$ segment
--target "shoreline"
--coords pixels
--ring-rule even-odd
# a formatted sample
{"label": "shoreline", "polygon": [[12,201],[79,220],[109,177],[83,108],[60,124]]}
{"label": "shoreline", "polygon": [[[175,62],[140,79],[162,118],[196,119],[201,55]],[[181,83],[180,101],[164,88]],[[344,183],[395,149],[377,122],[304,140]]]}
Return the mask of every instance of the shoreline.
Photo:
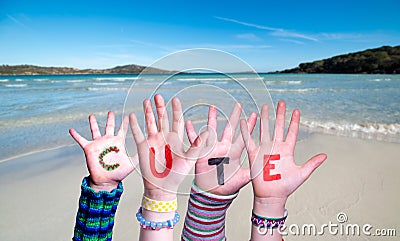
{"label": "shoreline", "polygon": [[[3,141],[1,161],[11,160],[25,154],[74,143],[68,135],[68,129],[73,127],[90,139],[90,134],[87,124],[87,115],[94,114],[105,123],[107,110],[112,110],[120,117],[120,112],[142,112],[142,100],[151,96],[155,89],[167,97],[177,95],[187,110],[186,119],[192,119],[202,124],[207,122],[206,108],[198,103],[214,104],[221,109],[221,114],[228,116],[235,101],[239,101],[246,106],[244,114],[251,111],[259,112],[259,108],[266,100],[272,109],[279,98],[287,101],[288,113],[294,108],[301,110],[301,132],[320,133],[380,140],[387,142],[400,143],[400,118],[399,97],[400,90],[399,86],[400,76],[318,75],[309,76],[299,75],[264,75],[262,80],[246,74],[237,75],[235,80],[214,74],[197,74],[196,76],[184,75],[169,79],[146,76],[144,82],[131,89],[137,78],[132,75],[92,76],[16,77],[0,77],[0,86],[3,101],[0,133],[5,141]],[[270,97],[264,98],[268,89]],[[227,98],[220,91],[224,92],[231,97]],[[215,89],[209,86],[215,84]]]}
{"label": "shoreline", "polygon": [[[91,73],[64,73],[42,74],[0,74],[1,77],[28,77],[35,76],[33,77],[42,76],[82,76],[95,75],[116,76],[121,75],[125,76],[132,75],[138,76],[143,75],[170,75],[171,73]],[[392,74],[394,73],[287,73],[265,72],[244,72],[246,73],[238,72],[229,72],[221,75],[247,75],[251,74],[264,75],[343,75],[347,76],[356,75],[363,75],[374,76],[372,75],[381,76],[398,76],[400,73]],[[203,73],[193,72],[195,73],[187,72],[189,73],[184,72],[172,73],[173,75],[215,75],[215,73]]]}
{"label": "shoreline", "polygon": [[[371,141],[374,142],[390,144],[400,144],[400,141],[396,135],[391,136],[389,135],[386,136],[379,133],[371,133],[355,132],[354,135],[350,136],[346,133],[339,133],[333,134],[338,131],[326,129],[321,130],[317,131],[310,128],[305,127],[304,124],[301,124],[298,142],[302,142],[315,135],[323,135],[335,137],[352,139],[357,140]],[[64,144],[48,148],[41,148],[32,150],[28,150],[27,152],[20,154],[12,156],[7,157],[3,159],[0,159],[0,164],[6,162],[10,161],[34,154],[58,149],[63,148],[70,147],[78,144],[75,143],[71,143],[69,144]],[[207,120],[201,120],[196,122],[202,123]],[[258,135],[256,132],[254,136]],[[133,137],[127,137],[131,139]]]}
{"label": "shoreline", "polygon": [[6,159],[0,159],[0,165],[3,163],[10,161],[11,161],[14,159],[18,159],[35,154],[43,152],[51,151],[64,148],[71,147],[75,145],[76,144],[69,144],[67,145],[63,145],[49,148],[45,149],[40,149],[29,151],[25,153],[18,155],[13,156],[5,158]]}
{"label": "shoreline", "polygon": [[[286,207],[289,211],[288,224],[314,223],[318,225],[336,220],[336,215],[340,212],[345,212],[349,217],[349,223],[369,223],[377,228],[390,228],[397,227],[397,222],[400,212],[397,207],[400,196],[397,186],[400,182],[400,176],[397,172],[400,168],[400,164],[397,160],[400,153],[399,144],[319,134],[313,134],[308,138],[298,142],[295,155],[298,165],[319,152],[327,153],[328,159],[311,177],[305,184],[290,197]],[[57,239],[64,240],[72,238],[74,224],[82,178],[88,174],[85,166],[84,155],[79,146],[75,145],[34,153],[0,163],[0,192],[8,195],[0,195],[0,211],[3,217],[0,221],[0,240],[24,240],[39,239],[44,241]],[[137,239],[139,230],[134,214],[139,204],[143,190],[141,177],[135,170],[124,182],[124,192],[116,216],[113,240]],[[242,240],[249,240],[251,206],[252,202],[252,187],[248,184],[241,192],[228,211],[226,229],[227,239]],[[183,217],[186,212],[188,195],[179,195],[179,213]],[[183,219],[178,224],[174,237],[178,241],[183,224]],[[187,191],[192,181],[187,178],[180,189]],[[295,236],[296,240],[309,240],[309,237]],[[331,236],[319,236],[323,240],[331,240]],[[382,203],[379,208],[375,208],[378,203]],[[25,228],[20,230],[22,224]]]}

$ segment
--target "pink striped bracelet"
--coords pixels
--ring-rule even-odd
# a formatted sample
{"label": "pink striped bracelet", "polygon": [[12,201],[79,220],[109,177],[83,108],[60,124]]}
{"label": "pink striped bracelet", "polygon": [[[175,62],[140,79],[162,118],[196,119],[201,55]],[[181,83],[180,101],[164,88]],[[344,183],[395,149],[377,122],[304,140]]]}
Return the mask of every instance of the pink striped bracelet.
{"label": "pink striped bracelet", "polygon": [[280,227],[285,224],[285,221],[287,217],[288,213],[289,212],[285,209],[284,213],[284,217],[280,218],[271,218],[260,216],[254,213],[254,210],[252,213],[251,221],[254,226],[261,227],[269,229],[270,228],[275,229]]}

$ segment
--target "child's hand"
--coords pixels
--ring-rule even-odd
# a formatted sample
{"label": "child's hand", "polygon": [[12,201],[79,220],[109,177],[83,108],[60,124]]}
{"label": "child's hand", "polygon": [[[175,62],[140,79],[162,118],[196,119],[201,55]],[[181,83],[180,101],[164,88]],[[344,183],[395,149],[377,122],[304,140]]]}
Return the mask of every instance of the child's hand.
{"label": "child's hand", "polygon": [[185,153],[183,141],[184,123],[181,105],[178,98],[172,98],[172,111],[173,115],[172,132],[170,129],[170,125],[164,100],[161,95],[157,94],[154,98],[157,111],[158,121],[157,125],[150,100],[144,100],[143,105],[148,135],[147,140],[141,131],[134,113],[130,114],[130,124],[139,155],[139,162],[144,184],[144,195],[149,198],[156,200],[171,200],[176,198],[176,193],[180,184],[193,167],[197,158],[202,148],[202,140],[206,140],[208,133],[206,132],[202,133],[194,142]]}
{"label": "child's hand", "polygon": [[261,215],[266,211],[265,208],[273,212],[273,207],[279,207],[279,213],[270,213],[269,216],[282,216],[285,203],[289,195],[293,193],[299,186],[307,180],[312,173],[328,157],[324,154],[320,154],[313,157],[301,166],[296,165],[294,158],[294,151],[299,128],[300,116],[299,110],[294,110],[292,116],[289,128],[284,141],[284,131],[286,106],[284,101],[279,101],[277,109],[276,120],[274,134],[274,140],[271,142],[269,131],[268,110],[268,106],[264,105],[261,112],[260,131],[260,146],[256,146],[251,138],[247,124],[243,119],[241,122],[241,131],[245,142],[251,168],[252,183],[255,197],[254,211]]}
{"label": "child's hand", "polygon": [[73,129],[70,129],[70,134],[74,139],[83,149],[86,157],[86,162],[90,175],[90,186],[97,191],[103,190],[110,191],[117,187],[119,182],[123,180],[127,176],[134,170],[134,166],[127,154],[125,148],[125,137],[127,132],[129,121],[127,116],[124,117],[121,125],[116,136],[114,135],[115,121],[115,117],[113,112],[109,112],[104,136],[101,135],[95,116],[90,114],[89,119],[93,141],[89,141],[84,138]]}
{"label": "child's hand", "polygon": [[[245,146],[243,139],[240,134],[234,142],[233,140],[236,129],[239,123],[242,107],[240,103],[236,103],[229,120],[226,125],[220,141],[218,141],[217,130],[217,111],[214,106],[210,106],[208,117],[208,129],[209,135],[206,143],[206,147],[200,156],[196,163],[195,170],[196,175],[195,180],[196,185],[203,190],[219,195],[229,195],[235,193],[250,181],[250,174],[249,169],[241,168],[240,158]],[[186,128],[189,140],[192,143],[197,135],[191,121],[187,121]],[[256,113],[252,113],[247,122],[248,128],[252,131],[255,125],[257,118]],[[225,158],[228,163],[219,163],[220,173],[217,172],[217,165],[212,163],[214,158],[221,158]]]}

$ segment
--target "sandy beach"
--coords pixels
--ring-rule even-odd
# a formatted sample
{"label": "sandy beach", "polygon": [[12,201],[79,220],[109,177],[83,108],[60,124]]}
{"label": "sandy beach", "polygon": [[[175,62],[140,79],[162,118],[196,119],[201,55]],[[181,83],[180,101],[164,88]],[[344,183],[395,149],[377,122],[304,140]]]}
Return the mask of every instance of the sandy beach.
{"label": "sandy beach", "polygon": [[[103,218],[94,220],[94,214],[114,214],[115,206],[109,211],[110,203],[85,205],[85,193],[79,204],[82,180],[89,175],[84,150],[84,146],[93,178],[89,184],[99,184],[99,189],[110,189],[113,180],[123,180],[123,192],[115,215],[112,241],[137,241],[142,228],[174,227],[173,240],[180,241],[195,171],[188,172],[188,162],[198,157],[197,174],[204,174],[197,184],[208,191],[219,185],[218,193],[230,193],[250,179],[236,168],[239,161],[243,168],[249,167],[247,149],[240,154],[241,129],[237,119],[247,120],[253,140],[263,155],[257,155],[251,173],[258,172],[256,201],[251,181],[242,188],[225,215],[225,241],[260,241],[251,237],[251,231],[268,234],[260,240],[269,240],[271,229],[262,229],[284,221],[284,227],[273,231],[283,233],[281,241],[304,240],[357,240],[400,241],[400,20],[398,12],[400,0],[360,1],[335,1],[331,4],[320,1],[114,1],[0,1],[0,241],[72,241],[79,206],[77,235],[96,237],[96,226],[107,232]],[[225,206],[210,196],[216,209],[206,208],[206,200],[191,202],[190,221],[187,226],[188,233],[199,236],[196,241],[221,241],[221,215]],[[299,166],[318,154],[327,153],[327,160],[301,185],[313,164],[321,164],[322,154],[303,169],[292,166],[293,141],[281,143],[283,121],[286,135],[297,141],[294,157]],[[150,189],[147,183],[169,190],[177,191],[180,221],[159,209],[176,207],[171,197]],[[149,234],[161,237],[141,237],[153,241],[171,241],[173,235],[154,231]],[[136,150],[140,151],[141,166],[126,177],[131,168],[126,154],[137,165]],[[146,177],[146,195],[153,200],[141,206],[144,189],[140,168]],[[287,219],[280,200],[298,186],[286,203]],[[279,144],[264,143],[266,130]],[[196,151],[198,143],[193,136],[199,136],[206,151]],[[139,208],[145,209],[140,223],[136,217]],[[253,113],[257,113],[257,124],[252,128]],[[281,101],[286,102],[285,115],[282,111]],[[125,117],[129,117],[132,127],[126,125]],[[142,141],[139,128],[148,142]],[[155,115],[152,119],[148,100]],[[153,136],[157,129],[160,135]]]}
{"label": "sandy beach", "polygon": [[[363,225],[370,224],[375,228],[398,228],[400,212],[398,205],[400,198],[399,188],[400,182],[399,144],[356,139],[319,134],[315,134],[297,144],[296,157],[299,163],[317,152],[324,152],[328,154],[328,161],[313,175],[311,179],[291,196],[286,207],[290,213],[286,224],[314,224],[318,227],[329,222],[338,223],[336,217],[338,213],[343,212],[349,217],[347,223]],[[0,163],[0,212],[2,217],[0,221],[0,239],[9,241],[18,240],[68,240],[72,238],[81,180],[87,174],[83,154],[78,145],[67,147],[32,154]],[[135,171],[124,182],[124,193],[117,212],[114,230],[114,240],[138,240],[139,227],[135,219],[134,214],[140,203],[143,188],[141,178]],[[247,185],[234,202],[229,210],[227,218],[226,233],[229,240],[249,240],[252,193],[251,185]],[[370,236],[335,236],[328,233],[322,236],[289,236],[287,240],[379,240],[382,238]],[[179,213],[184,217],[187,203],[187,196],[179,196]],[[181,220],[175,231],[175,240],[179,240],[183,222]],[[393,236],[387,240],[397,240]]]}

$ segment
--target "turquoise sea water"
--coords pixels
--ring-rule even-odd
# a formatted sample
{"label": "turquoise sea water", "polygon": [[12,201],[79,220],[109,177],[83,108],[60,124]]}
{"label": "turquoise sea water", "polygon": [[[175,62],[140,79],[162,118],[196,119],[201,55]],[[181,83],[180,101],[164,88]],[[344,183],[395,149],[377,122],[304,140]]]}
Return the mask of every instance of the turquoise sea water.
{"label": "turquoise sea water", "polygon": [[[235,99],[250,105],[251,100],[244,98],[247,93],[265,95],[266,85],[274,103],[281,99],[287,101],[288,111],[298,108],[302,113],[302,122],[303,138],[307,133],[320,132],[338,135],[400,143],[400,75],[260,75],[260,79],[253,75],[240,74],[232,76],[234,80],[226,76],[211,74],[198,74],[196,75],[177,75],[165,81],[167,77],[163,75],[148,75],[144,76],[130,75],[18,76],[0,76],[0,130],[2,150],[0,160],[39,150],[72,144],[72,140],[68,135],[68,129],[74,127],[89,137],[88,127],[86,119],[89,114],[93,113],[99,116],[101,126],[105,126],[105,117],[108,110],[114,110],[120,117],[124,110],[124,105],[128,91],[134,81],[134,87],[130,92],[126,110],[141,113],[141,100],[153,91],[155,86],[167,99],[177,94],[188,111],[185,115],[200,123],[205,121],[207,112],[205,107],[191,108],[198,103],[215,103],[227,115]],[[240,89],[239,83],[243,83],[248,90]]]}

